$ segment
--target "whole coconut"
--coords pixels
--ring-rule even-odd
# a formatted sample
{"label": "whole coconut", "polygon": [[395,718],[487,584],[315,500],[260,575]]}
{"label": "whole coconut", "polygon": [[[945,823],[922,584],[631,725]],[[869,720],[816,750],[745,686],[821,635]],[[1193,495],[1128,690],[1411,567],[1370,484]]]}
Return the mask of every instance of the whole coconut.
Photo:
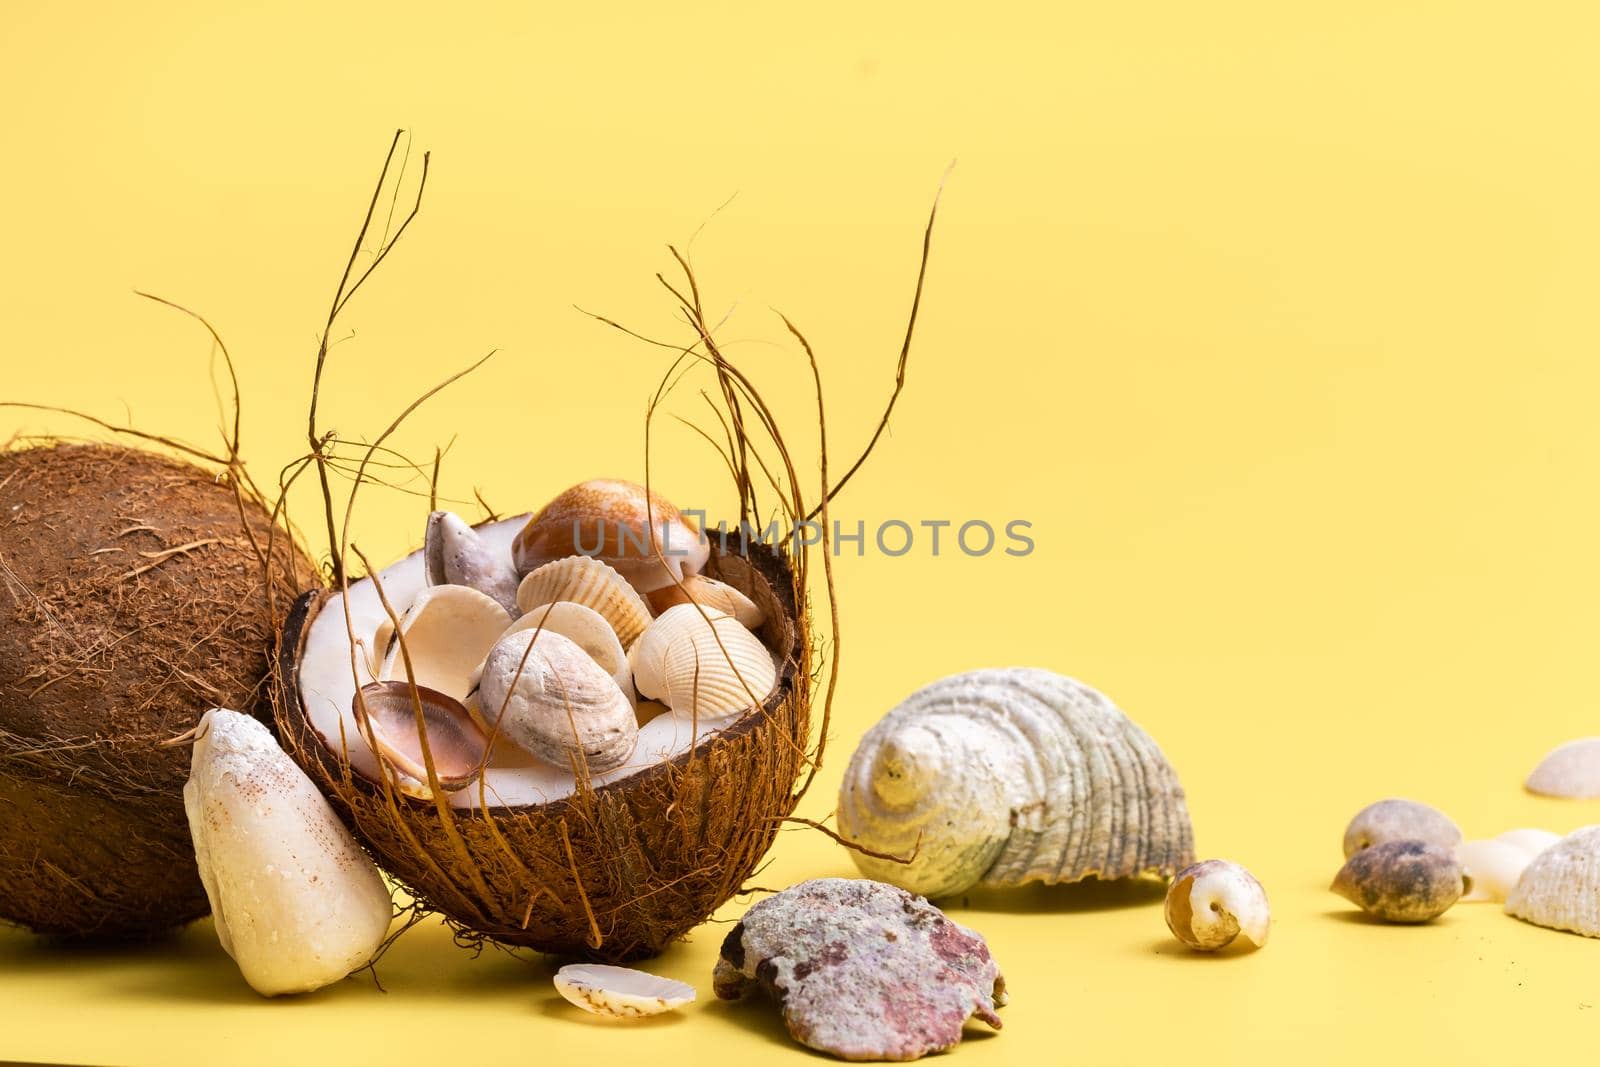
{"label": "whole coconut", "polygon": [[48,445],[0,452],[0,917],[43,933],[114,938],[149,935],[205,915],[209,909],[194,861],[181,793],[189,762],[188,747],[161,745],[192,728],[206,709],[221,705],[269,716],[269,657],[280,617],[299,590],[314,583],[314,569],[283,529],[275,532],[268,512],[223,476],[171,458],[124,446]]}

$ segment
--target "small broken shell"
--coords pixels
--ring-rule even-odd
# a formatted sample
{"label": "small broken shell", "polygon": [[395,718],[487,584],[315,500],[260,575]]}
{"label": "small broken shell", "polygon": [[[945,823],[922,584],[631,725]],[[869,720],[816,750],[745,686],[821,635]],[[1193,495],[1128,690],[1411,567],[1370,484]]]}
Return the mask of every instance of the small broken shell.
{"label": "small broken shell", "polygon": [[633,482],[615,479],[594,479],[565,490],[530,519],[513,543],[513,559],[519,573],[527,574],[552,561],[578,555],[595,558],[611,565],[637,590],[647,594],[703,569],[709,555],[709,542],[667,499]]}
{"label": "small broken shell", "polygon": [[1174,936],[1191,948],[1202,951],[1213,951],[1225,947],[1242,934],[1254,948],[1265,946],[1269,930],[1270,912],[1264,888],[1243,866],[1224,860],[1209,860],[1194,864],[1180,872],[1169,887],[1165,905],[1165,919]]}
{"label": "small broken shell", "polygon": [[1600,824],[1578,829],[1541,852],[1529,863],[1506,900],[1505,913],[1535,925],[1573,932],[1589,937],[1600,937]]}
{"label": "small broken shell", "polygon": [[517,604],[523,614],[550,603],[565,601],[578,603],[597,611],[611,626],[624,649],[629,648],[651,621],[649,609],[644,600],[617,571],[602,561],[583,556],[573,556],[550,562],[529,573],[522,581],[517,592]]}
{"label": "small broken shell", "polygon": [[[486,763],[489,742],[461,702],[441,692],[402,681],[386,681],[366,685],[355,695],[354,709],[359,727],[370,735],[369,743],[382,760],[397,772],[399,788],[407,794],[424,800],[433,797],[426,765],[430,756],[437,779],[442,789],[453,792],[474,780]],[[428,751],[423,750],[424,733],[417,730],[417,715],[420,707]]]}
{"label": "small broken shell", "polygon": [[1421,841],[1390,841],[1365,847],[1352,855],[1338,873],[1330,888],[1371,915],[1393,923],[1420,923],[1429,921],[1444,913],[1460,898],[1467,887],[1460,864],[1449,849]]}
{"label": "small broken shell", "polygon": [[587,1012],[607,1017],[632,1018],[658,1014],[684,1006],[696,999],[695,990],[689,985],[630,968],[593,964],[574,964],[561,967],[554,977],[555,987],[564,999]]}
{"label": "small broken shell", "polygon": [[742,625],[753,631],[759,629],[765,620],[765,613],[749,596],[724,581],[698,574],[685,577],[680,584],[670,585],[649,593],[647,600],[653,612],[658,616],[677,604],[698,603],[732,616]]}
{"label": "small broken shell", "polygon": [[378,680],[412,680],[419,686],[437,691],[459,702],[468,693],[485,652],[503,634],[512,618],[493,598],[470,587],[452,584],[425,588],[400,618],[398,628],[387,629]]}
{"label": "small broken shell", "polygon": [[1054,672],[1031,667],[977,670],[944,678],[912,693],[865,734],[846,768],[836,811],[841,836],[881,855],[852,850],[851,858],[864,874],[931,897],[954,896],[976,886],[1005,887],[1034,882],[1063,885],[1094,876],[1106,881],[1152,873],[1170,877],[1193,862],[1193,836],[1182,786],[1155,741],[1096,689]]}
{"label": "small broken shell", "polygon": [[453,513],[446,511],[433,511],[427,520],[424,549],[425,573],[429,586],[456,585],[473,588],[496,600],[508,613],[516,611],[517,572],[509,556],[502,557],[486,544],[476,530]]}
{"label": "small broken shell", "polygon": [[777,670],[771,654],[758,638],[731,616],[717,610],[693,604],[679,604],[651,622],[629,654],[636,687],[641,696],[662,701],[676,713],[703,722],[731,718],[762,703],[777,683]]}
{"label": "small broken shell", "polygon": [[1420,841],[1451,850],[1462,841],[1461,831],[1451,819],[1439,810],[1419,802],[1396,797],[1378,801],[1361,810],[1348,825],[1343,837],[1343,850],[1346,858],[1367,847],[1394,841]]}
{"label": "small broken shell", "polygon": [[975,1016],[997,1030],[1002,1024],[995,1010],[1006,1002],[1004,982],[982,936],[956,924],[926,900],[884,883],[861,879],[825,878],[803,882],[753,905],[724,939],[713,976],[715,993],[720,999],[740,1000],[752,989],[762,989],[780,1004],[790,1036],[803,1044],[848,1060],[910,1060],[957,1045],[967,1020]]}
{"label": "small broken shell", "polygon": [[1566,742],[1548,753],[1527,777],[1524,788],[1536,794],[1569,799],[1587,799],[1600,797],[1600,737],[1589,737]]}
{"label": "small broken shell", "polygon": [[182,794],[202,882],[211,905],[218,939],[252,988],[266,996],[310,991],[340,980],[369,961],[386,937],[394,910],[381,874],[304,772],[285,754],[267,728],[249,716],[216,707],[202,716],[191,755],[191,772]]}
{"label": "small broken shell", "polygon": [[572,640],[610,674],[630,700],[634,699],[632,675],[626,654],[613,629],[599,613],[584,605],[569,601],[558,601],[531,610],[513,623],[506,633],[529,629],[540,629],[558,633]]}
{"label": "small broken shell", "polygon": [[639,730],[633,704],[609,674],[574,641],[550,630],[527,629],[506,634],[491,650],[485,662],[478,694],[480,713],[491,727],[541,760],[558,767],[598,773],[623,765],[635,750]]}

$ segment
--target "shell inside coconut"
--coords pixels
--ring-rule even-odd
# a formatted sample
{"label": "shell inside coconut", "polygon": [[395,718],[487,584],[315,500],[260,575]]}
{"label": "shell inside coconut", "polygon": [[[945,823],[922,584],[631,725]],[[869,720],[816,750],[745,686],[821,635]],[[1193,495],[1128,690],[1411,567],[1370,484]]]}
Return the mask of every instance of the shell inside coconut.
{"label": "shell inside coconut", "polygon": [[[659,713],[641,725],[631,757],[607,771],[560,767],[499,741],[489,748],[482,771],[462,787],[410,790],[376,754],[356,713],[357,690],[393,670],[391,610],[403,620],[413,605],[429,600],[428,568],[420,551],[337,593],[308,595],[297,603],[284,629],[278,719],[288,749],[328,794],[382,864],[422,901],[474,935],[548,951],[605,960],[632,959],[656,953],[702,920],[736,891],[770,845],[781,818],[789,813],[808,735],[809,647],[799,594],[788,560],[765,546],[752,546],[750,557],[712,552],[704,572],[746,594],[766,615],[757,636],[775,661],[776,685],[761,704],[731,718]],[[513,541],[528,521],[523,515],[476,528],[487,551],[509,558]]]}

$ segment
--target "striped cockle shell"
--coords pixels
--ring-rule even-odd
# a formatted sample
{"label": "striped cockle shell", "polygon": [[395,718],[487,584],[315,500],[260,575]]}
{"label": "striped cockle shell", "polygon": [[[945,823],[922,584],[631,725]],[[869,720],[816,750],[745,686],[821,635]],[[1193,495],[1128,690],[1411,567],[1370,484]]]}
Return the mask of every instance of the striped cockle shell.
{"label": "striped cockle shell", "polygon": [[1505,903],[1506,913],[1532,924],[1581,934],[1590,937],[1600,937],[1600,825],[1591,825],[1577,830],[1539,853],[1525,868]]}
{"label": "striped cockle shell", "polygon": [[1097,690],[1054,672],[1031,668],[984,669],[946,678],[913,693],[869,730],[853,755],[842,784],[837,816],[843,838],[879,853],[912,860],[909,865],[851,850],[861,872],[931,898],[950,896],[978,886],[1013,886],[1029,882],[1068,883],[1094,876],[1107,880],[1149,874],[1170,876],[1194,861],[1193,838],[1183,788],[1155,742]]}
{"label": "striped cockle shell", "polygon": [[760,704],[776,685],[777,671],[771,654],[757,637],[730,615],[696,604],[681,604],[670,608],[651,623],[629,653],[635,682],[639,695],[665,703],[674,713],[703,722],[731,718]]}
{"label": "striped cockle shell", "polygon": [[689,575],[679,584],[670,585],[649,594],[646,599],[655,614],[661,614],[678,604],[697,603],[733,616],[745,627],[753,631],[759,629],[765,620],[765,614],[755,602],[742,591],[727,583],[704,575]]}
{"label": "striped cockle shell", "polygon": [[517,607],[524,614],[544,605],[560,601],[574,602],[595,610],[610,624],[623,648],[629,648],[651,620],[650,610],[643,599],[616,570],[600,560],[584,556],[571,556],[545,564],[527,575],[520,584],[517,593]]}

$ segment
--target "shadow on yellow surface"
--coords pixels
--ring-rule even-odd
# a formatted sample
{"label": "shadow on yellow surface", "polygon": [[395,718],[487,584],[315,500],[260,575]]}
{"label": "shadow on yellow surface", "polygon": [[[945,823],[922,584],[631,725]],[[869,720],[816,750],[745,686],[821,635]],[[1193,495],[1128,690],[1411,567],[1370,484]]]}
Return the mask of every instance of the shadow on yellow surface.
{"label": "shadow on yellow surface", "polygon": [[1091,878],[1081,882],[1067,885],[1032,884],[1012,888],[975,890],[960,897],[938,902],[943,906],[984,913],[1071,913],[1100,911],[1149,906],[1165,899],[1165,883],[1152,879],[1134,879],[1106,881]]}

